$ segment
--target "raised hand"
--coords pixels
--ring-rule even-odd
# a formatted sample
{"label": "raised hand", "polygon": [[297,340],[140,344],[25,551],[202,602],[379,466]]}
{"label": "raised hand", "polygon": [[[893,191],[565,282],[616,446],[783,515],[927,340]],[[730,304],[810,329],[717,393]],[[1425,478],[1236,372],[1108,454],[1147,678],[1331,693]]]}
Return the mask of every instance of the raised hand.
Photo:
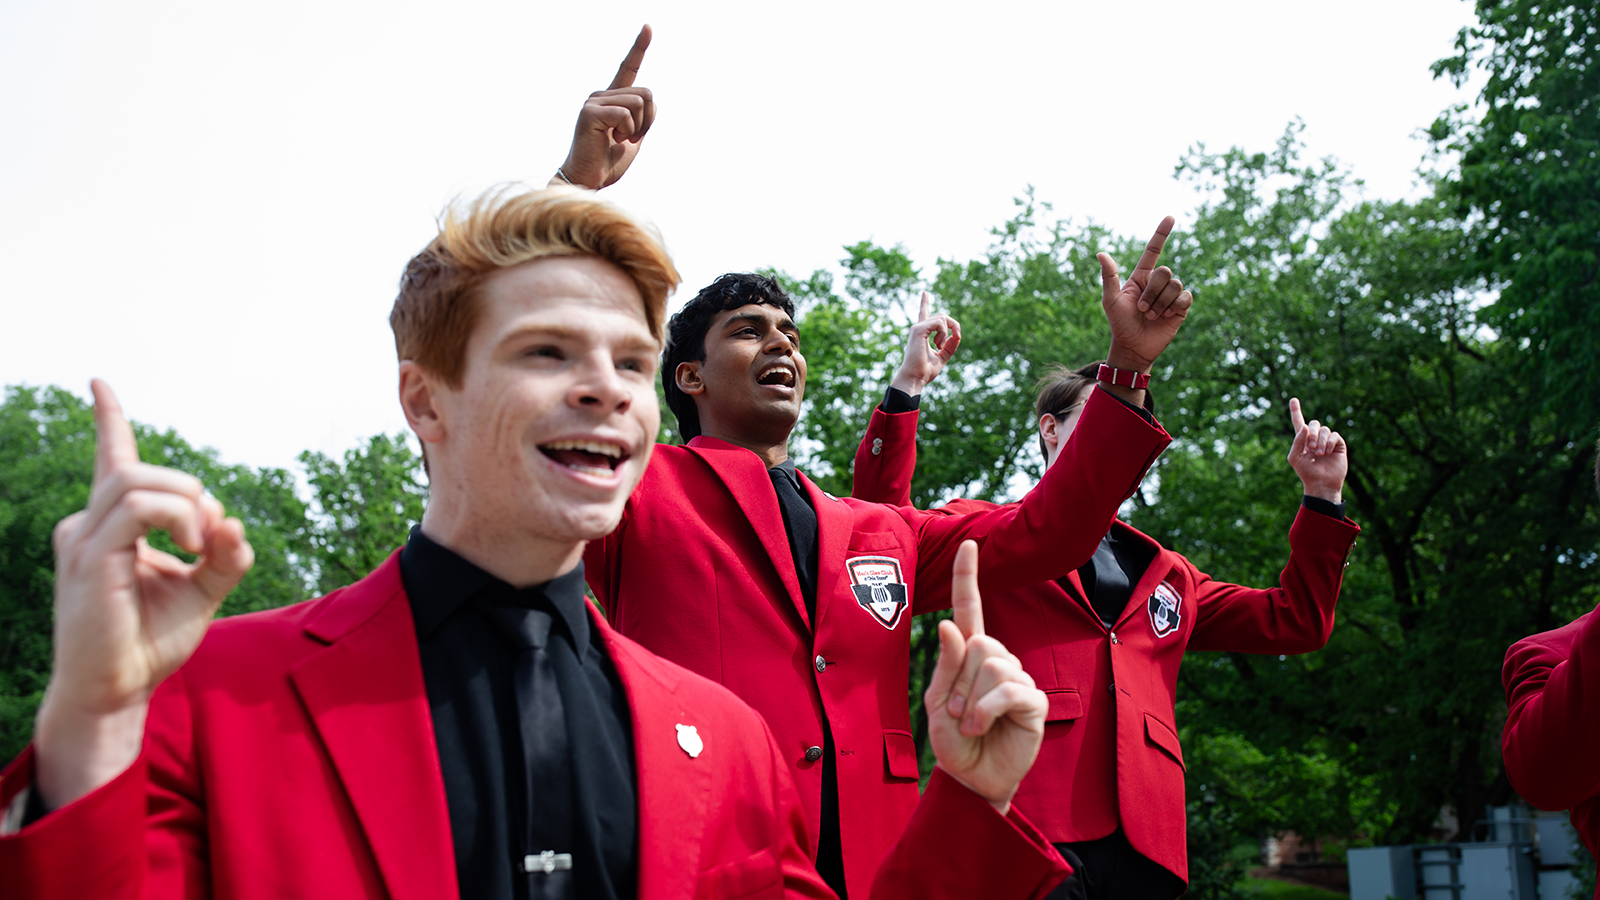
{"label": "raised hand", "polygon": [[1316,420],[1307,423],[1303,416],[1300,403],[1297,398],[1290,398],[1289,405],[1291,423],[1295,434],[1287,459],[1302,480],[1305,494],[1337,503],[1342,502],[1342,487],[1348,471],[1347,443],[1339,434]]}
{"label": "raised hand", "polygon": [[[108,385],[93,381],[97,435],[95,477],[88,507],[59,522],[53,536],[56,559],[54,655],[51,677],[36,722],[37,784],[48,806],[65,805],[115,777],[138,757],[148,700],[155,687],[193,654],[219,604],[254,562],[239,519],[225,518],[220,503],[204,493],[200,480],[180,472],[139,462],[133,432]],[[179,547],[200,557],[193,565],[150,547],[145,536],[153,529],[165,529]]]}
{"label": "raised hand", "polygon": [[1155,361],[1173,339],[1192,305],[1193,297],[1165,266],[1155,267],[1174,222],[1170,216],[1163,219],[1125,284],[1119,280],[1117,265],[1106,252],[1096,255],[1102,269],[1104,310],[1112,330],[1111,348],[1107,358],[1112,367],[1149,373]]}
{"label": "raised hand", "polygon": [[917,395],[938,376],[959,347],[961,335],[959,322],[947,314],[930,315],[931,294],[922,291],[918,317],[909,330],[904,359],[891,381],[891,386],[911,395]]}
{"label": "raised hand", "polygon": [[986,799],[1004,815],[1021,780],[1032,765],[1043,739],[1048,700],[1021,666],[1019,660],[994,639],[984,634],[981,601],[977,585],[978,545],[968,539],[959,547],[953,570],[952,600],[954,619],[939,622],[940,655],[923,700],[928,715],[930,740],[939,765],[950,775]]}
{"label": "raised hand", "polygon": [[[655,119],[656,107],[649,89],[633,85],[652,35],[650,26],[644,25],[607,90],[592,93],[580,111],[569,155],[559,168],[571,183],[597,190],[612,184],[621,178],[639,152],[641,142]],[[551,185],[562,184],[561,179],[552,177]]]}

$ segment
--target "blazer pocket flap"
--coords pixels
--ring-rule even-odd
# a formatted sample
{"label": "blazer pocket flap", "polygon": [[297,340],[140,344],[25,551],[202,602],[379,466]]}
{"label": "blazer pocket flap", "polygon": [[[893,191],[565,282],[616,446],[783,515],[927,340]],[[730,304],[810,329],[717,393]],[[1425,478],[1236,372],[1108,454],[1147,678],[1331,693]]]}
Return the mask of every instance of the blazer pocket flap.
{"label": "blazer pocket flap", "polygon": [[919,773],[916,749],[912,735],[906,731],[885,729],[884,734],[885,764],[889,776],[895,778],[918,779]]}
{"label": "blazer pocket flap", "polygon": [[1146,732],[1149,740],[1164,751],[1186,771],[1186,765],[1183,760],[1178,736],[1172,728],[1150,713],[1145,713]]}
{"label": "blazer pocket flap", "polygon": [[769,897],[777,898],[782,896],[782,874],[776,858],[771,848],[764,848],[748,857],[713,866],[701,872],[695,898],[744,898]]}
{"label": "blazer pocket flap", "polygon": [[1045,690],[1048,703],[1047,722],[1066,721],[1082,717],[1084,713],[1081,695],[1077,690]]}
{"label": "blazer pocket flap", "polygon": [[900,536],[893,532],[857,532],[850,535],[848,546],[849,552],[870,552],[897,551],[901,549],[902,543]]}

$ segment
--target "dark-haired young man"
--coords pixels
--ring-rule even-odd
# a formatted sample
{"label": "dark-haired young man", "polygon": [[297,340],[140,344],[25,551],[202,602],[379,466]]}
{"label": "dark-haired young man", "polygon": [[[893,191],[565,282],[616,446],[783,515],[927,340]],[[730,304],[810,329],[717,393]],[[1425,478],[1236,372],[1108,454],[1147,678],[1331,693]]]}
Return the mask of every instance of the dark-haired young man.
{"label": "dark-haired young man", "polygon": [[[916,804],[918,768],[907,704],[910,618],[950,604],[943,577],[961,540],[973,538],[981,544],[983,591],[1001,591],[1064,575],[1088,559],[1112,517],[1169,439],[1160,426],[1134,412],[1143,395],[1126,384],[1148,370],[1176,332],[1192,299],[1165,275],[1150,280],[1152,265],[1142,265],[1127,290],[1107,288],[1107,313],[1112,323],[1110,358],[1123,370],[1122,385],[1096,391],[1083,411],[1098,439],[1079,442],[1027,498],[1015,507],[955,518],[826,495],[795,469],[786,441],[800,414],[807,367],[791,301],[772,280],[756,275],[725,275],[700,292],[672,319],[661,379],[687,445],[659,446],[617,529],[585,550],[589,583],[618,630],[670,659],[731,688],[766,717],[792,770],[818,841],[817,868],[839,893],[864,897],[879,862]],[[916,394],[928,374],[901,369],[896,382]],[[1151,249],[1158,253],[1169,219]]]}
{"label": "dark-haired young man", "polygon": [[[1051,700],[1044,746],[1016,801],[1043,828],[1074,867],[1074,874],[1052,897],[1085,897],[1089,900],[1170,900],[1185,891],[1187,876],[1183,766],[1174,713],[1176,679],[1186,649],[1282,654],[1303,653],[1323,647],[1331,632],[1344,563],[1359,529],[1344,516],[1341,490],[1347,467],[1344,440],[1316,421],[1304,423],[1297,400],[1289,401],[1294,438],[1287,459],[1302,480],[1305,498],[1290,530],[1290,555],[1278,588],[1256,589],[1213,581],[1184,558],[1121,521],[1113,521],[1085,565],[1051,579],[984,596],[990,628],[1019,658]],[[1094,363],[1076,370],[1057,370],[1042,384],[1035,403],[1040,445],[1048,475],[1079,442],[1095,439],[1098,426],[1083,415],[1105,364]],[[877,411],[856,456],[855,495],[890,502],[907,503],[915,453],[915,413],[892,415]],[[965,515],[1007,508],[982,501],[958,500],[932,512]]]}
{"label": "dark-haired young man", "polygon": [[[1544,810],[1569,810],[1573,828],[1593,856],[1600,857],[1600,610],[1600,606],[1562,627],[1522,639],[1507,651],[1502,674],[1509,708],[1501,742],[1507,775],[1516,791],[1534,807]],[[1595,484],[1600,492],[1600,444],[1596,445]]]}

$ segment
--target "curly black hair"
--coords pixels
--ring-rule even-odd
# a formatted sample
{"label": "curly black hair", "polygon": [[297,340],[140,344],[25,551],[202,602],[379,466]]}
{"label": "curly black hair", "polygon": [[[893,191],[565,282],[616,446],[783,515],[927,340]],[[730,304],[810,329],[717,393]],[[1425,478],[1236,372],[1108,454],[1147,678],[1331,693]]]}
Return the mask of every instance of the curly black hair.
{"label": "curly black hair", "polygon": [[702,290],[669,320],[661,373],[665,398],[668,406],[677,418],[680,433],[686,441],[701,434],[698,412],[693,399],[677,388],[675,373],[680,363],[705,360],[705,338],[712,320],[721,312],[753,304],[774,306],[793,318],[795,311],[793,301],[776,281],[766,276],[753,273],[729,273],[721,276]]}

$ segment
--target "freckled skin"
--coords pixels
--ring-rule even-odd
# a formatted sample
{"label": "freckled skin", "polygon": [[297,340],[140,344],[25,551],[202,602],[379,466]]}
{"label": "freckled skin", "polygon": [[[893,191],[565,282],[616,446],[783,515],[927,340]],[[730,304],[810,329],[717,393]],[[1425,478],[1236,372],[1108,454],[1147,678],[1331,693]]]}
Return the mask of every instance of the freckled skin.
{"label": "freckled skin", "polygon": [[[644,472],[659,424],[659,409],[653,383],[660,346],[649,332],[641,296],[632,281],[616,265],[593,258],[567,257],[541,260],[497,272],[484,284],[482,315],[467,345],[467,363],[460,386],[454,389],[431,378],[428,415],[409,417],[426,442],[433,486],[423,531],[472,560],[538,556],[532,548],[549,548],[575,561],[583,542],[603,536],[617,525],[626,499]],[[621,445],[629,457],[604,475],[563,465],[539,447],[564,439],[600,440]],[[402,398],[412,414],[403,376]],[[527,573],[517,580],[549,573]]]}

